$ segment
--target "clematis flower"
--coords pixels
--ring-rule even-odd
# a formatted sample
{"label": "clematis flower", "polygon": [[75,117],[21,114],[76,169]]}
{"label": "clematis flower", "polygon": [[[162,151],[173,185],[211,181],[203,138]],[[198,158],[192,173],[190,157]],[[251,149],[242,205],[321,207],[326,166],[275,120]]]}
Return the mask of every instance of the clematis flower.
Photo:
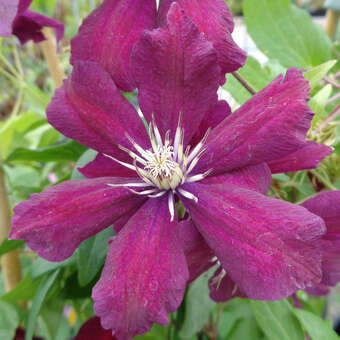
{"label": "clematis flower", "polygon": [[32,0],[2,0],[0,6],[0,36],[10,37],[13,34],[17,36],[22,44],[32,39],[36,43],[45,39],[41,29],[44,27],[51,27],[55,29],[57,38],[59,40],[63,37],[64,27],[61,23],[35,12],[28,10]]}
{"label": "clematis flower", "polygon": [[101,340],[116,340],[116,338],[112,335],[110,330],[106,330],[101,327],[100,320],[98,317],[93,317],[86,321],[80,329],[76,337],[75,336],[75,340],[94,340],[92,339]]}
{"label": "clematis flower", "polygon": [[[286,297],[301,289],[318,284],[321,279],[321,239],[326,230],[323,220],[303,207],[266,196],[271,180],[271,173],[267,163],[287,156],[306,147],[305,137],[313,115],[308,106],[309,87],[301,72],[294,69],[289,70],[285,77],[280,76],[232,114],[227,104],[216,97],[221,75],[218,52],[189,17],[179,3],[173,2],[167,14],[167,23],[157,29],[144,31],[135,43],[131,53],[131,61],[127,69],[138,89],[139,105],[148,123],[146,130],[135,109],[120,92],[116,80],[101,61],[75,61],[72,75],[56,93],[47,110],[48,121],[66,136],[98,151],[96,159],[80,170],[87,179],[62,183],[50,188],[15,207],[10,238],[23,240],[42,257],[51,261],[61,261],[71,255],[83,240],[114,224],[116,235],[111,241],[106,261],[100,280],[93,289],[95,315],[100,317],[103,328],[112,330],[117,339],[130,339],[151,329],[154,322],[164,325],[168,324],[168,314],[176,310],[182,301],[186,285],[211,263],[218,261],[223,269],[244,294],[253,299],[272,300]],[[211,262],[201,265],[196,262],[203,254]],[[203,243],[204,247],[198,251],[194,245]]]}

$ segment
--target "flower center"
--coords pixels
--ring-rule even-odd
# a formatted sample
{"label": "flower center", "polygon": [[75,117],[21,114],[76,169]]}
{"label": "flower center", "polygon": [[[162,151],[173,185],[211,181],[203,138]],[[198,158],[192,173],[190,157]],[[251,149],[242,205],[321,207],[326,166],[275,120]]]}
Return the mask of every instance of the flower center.
{"label": "flower center", "polygon": [[124,184],[107,184],[114,187],[124,186],[137,195],[146,195],[149,197],[160,197],[168,192],[169,208],[172,221],[174,217],[174,196],[176,193],[193,200],[197,202],[199,198],[180,187],[187,182],[194,182],[199,181],[206,177],[212,170],[196,175],[191,175],[192,171],[205,151],[203,147],[209,133],[209,129],[201,141],[192,149],[188,145],[184,152],[184,131],[181,127],[181,117],[180,117],[173,143],[170,139],[170,131],[167,131],[163,140],[153,118],[149,125],[149,135],[151,148],[146,150],[139,145],[128,135],[126,136],[133,146],[137,153],[119,145],[119,148],[127,153],[132,158],[133,164],[123,162],[109,155],[105,155],[122,165],[135,171],[142,180]]}

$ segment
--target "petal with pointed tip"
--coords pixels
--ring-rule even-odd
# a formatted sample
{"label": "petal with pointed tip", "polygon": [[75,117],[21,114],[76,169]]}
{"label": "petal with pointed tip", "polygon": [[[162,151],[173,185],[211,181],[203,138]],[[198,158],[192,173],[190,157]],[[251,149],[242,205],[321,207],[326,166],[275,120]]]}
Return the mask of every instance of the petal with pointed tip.
{"label": "petal with pointed tip", "polygon": [[89,61],[98,62],[111,76],[119,89],[126,91],[132,91],[135,87],[135,83],[131,74],[130,59],[131,52],[134,45],[144,30],[154,28],[156,20],[156,2],[153,0],[144,0],[140,1],[132,0],[105,0],[101,6],[94,11],[85,19],[76,36],[71,42],[71,63],[73,64],[78,61]]}
{"label": "petal with pointed tip", "polygon": [[[179,3],[184,10],[186,15],[196,24],[200,32],[202,32],[207,40],[212,42],[218,54],[218,62],[222,70],[223,76],[227,73],[235,71],[239,68],[244,65],[247,55],[245,51],[238,47],[231,36],[234,26],[232,15],[224,0],[220,0],[161,0],[158,20],[162,26],[166,23],[166,15],[172,3],[175,2]],[[225,82],[225,77],[223,82]]]}
{"label": "petal with pointed tip", "polygon": [[132,54],[132,70],[137,83],[139,103],[142,111],[148,122],[153,114],[162,136],[164,136],[167,130],[171,130],[171,137],[174,137],[180,113],[182,114],[182,126],[185,131],[184,137],[185,143],[189,142],[199,126],[204,116],[217,102],[217,91],[219,84],[218,80],[220,72],[217,62],[217,56],[211,43],[206,41],[189,18],[184,15],[179,5],[175,2],[170,8],[167,19],[167,27],[151,31],[145,31],[136,45]]}
{"label": "petal with pointed tip", "polygon": [[58,89],[47,109],[47,117],[49,122],[58,130],[66,136],[76,140],[83,144],[100,152],[112,155],[119,159],[125,153],[118,148],[118,143],[131,149],[131,144],[127,139],[125,135],[127,133],[138,143],[143,146],[148,140],[148,136],[145,128],[135,109],[118,90],[109,75],[98,64],[90,62],[79,62],[74,65],[74,69],[70,78],[65,81],[63,86]]}
{"label": "petal with pointed tip", "polygon": [[323,159],[332,153],[333,149],[330,147],[325,145],[321,145],[311,141],[306,141],[305,146],[298,150],[282,158],[268,162],[268,166],[270,167],[272,173],[294,172],[301,170],[312,169],[316,167]]}
{"label": "petal with pointed tip", "polygon": [[206,143],[208,148],[201,161],[196,168],[201,171],[211,168],[217,173],[243,167],[247,165],[253,165],[282,158],[304,147],[305,139],[313,114],[306,103],[309,97],[309,82],[303,78],[302,72],[295,69],[290,69],[284,78],[280,76],[253,97],[240,108],[218,125],[210,134]]}
{"label": "petal with pointed tip", "polygon": [[10,236],[11,239],[21,239],[27,242],[28,246],[42,257],[50,261],[61,261],[72,255],[75,250],[81,242],[99,232],[113,223],[134,208],[143,204],[146,199],[133,194],[125,188],[111,188],[107,183],[122,183],[131,182],[131,178],[126,179],[105,177],[96,179],[64,182],[48,189],[39,194],[33,194],[29,200],[21,203],[15,207]]}
{"label": "petal with pointed tip", "polygon": [[323,220],[302,207],[283,201],[266,197],[256,192],[235,186],[207,185],[193,183],[184,185],[185,189],[197,196],[199,200],[197,204],[183,197],[181,198],[184,204],[189,211],[197,228],[215,254],[230,277],[249,298],[264,300],[272,300],[284,298],[299,290],[319,282],[321,278],[321,238],[325,231],[325,226]]}
{"label": "petal with pointed tip", "polygon": [[102,326],[106,329],[112,328],[114,334],[118,339],[131,340],[135,335],[144,333],[150,330],[154,322],[164,325],[168,324],[168,313],[174,312],[181,303],[188,278],[188,271],[183,250],[178,237],[178,222],[170,222],[170,217],[166,196],[159,199],[151,199],[145,203],[111,242],[108,256],[100,279],[93,290],[94,308],[96,315],[100,317]]}

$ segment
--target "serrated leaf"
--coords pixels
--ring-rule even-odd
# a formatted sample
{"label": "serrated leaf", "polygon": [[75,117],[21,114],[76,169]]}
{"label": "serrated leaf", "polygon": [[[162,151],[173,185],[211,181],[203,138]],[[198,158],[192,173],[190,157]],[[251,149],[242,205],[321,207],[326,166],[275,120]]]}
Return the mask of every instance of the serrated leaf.
{"label": "serrated leaf", "polygon": [[15,336],[16,329],[19,325],[20,320],[18,312],[14,306],[13,305],[6,302],[0,301],[0,339],[3,340],[10,340],[14,339],[14,334]]}
{"label": "serrated leaf", "polygon": [[315,88],[337,62],[336,60],[330,60],[309,70],[306,72],[304,72],[304,76],[309,82],[311,89]]}
{"label": "serrated leaf", "polygon": [[314,314],[304,310],[298,309],[294,309],[294,313],[306,330],[311,337],[312,340],[339,340],[340,338],[331,327],[329,323]]}
{"label": "serrated leaf", "polygon": [[325,32],[319,27],[305,11],[291,4],[291,0],[245,0],[243,7],[246,26],[248,32],[260,50],[271,59],[277,59],[283,66],[300,68],[313,67],[324,63],[332,58],[332,42]]}
{"label": "serrated leaf", "polygon": [[304,334],[302,329],[292,310],[292,308],[286,300],[282,300],[278,301],[250,301],[250,305],[253,311],[255,317],[259,325],[268,338],[272,340],[304,340]]}
{"label": "serrated leaf", "polygon": [[79,247],[77,251],[78,280],[80,285],[84,286],[91,282],[101,268],[104,264],[107,252],[108,252],[108,239],[114,235],[112,226],[104,230],[96,235],[82,242]]}
{"label": "serrated leaf", "polygon": [[32,340],[33,335],[35,326],[40,310],[45,299],[47,294],[57,278],[59,274],[60,268],[50,275],[44,277],[40,284],[36,294],[33,300],[29,315],[28,317],[27,324],[25,340]]}
{"label": "serrated leaf", "polygon": [[209,294],[208,280],[213,273],[215,269],[209,271],[201,276],[189,286],[185,301],[185,316],[184,321],[179,333],[180,337],[185,339],[189,338],[203,328],[207,321],[212,310],[216,305],[216,303],[210,299]]}
{"label": "serrated leaf", "polygon": [[1,243],[0,248],[0,256],[1,256],[24,245],[25,243],[24,241],[20,240],[10,240],[7,238]]}

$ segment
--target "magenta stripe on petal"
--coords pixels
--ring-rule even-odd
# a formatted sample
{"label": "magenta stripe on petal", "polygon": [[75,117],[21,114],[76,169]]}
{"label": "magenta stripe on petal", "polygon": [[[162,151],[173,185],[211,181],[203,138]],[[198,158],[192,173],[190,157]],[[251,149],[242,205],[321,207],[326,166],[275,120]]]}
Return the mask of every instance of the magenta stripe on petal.
{"label": "magenta stripe on petal", "polygon": [[306,141],[305,146],[298,150],[282,158],[268,162],[268,166],[269,166],[272,173],[294,172],[301,170],[312,169],[316,167],[323,159],[332,153],[333,149],[330,147],[325,145],[321,145],[311,141]]}
{"label": "magenta stripe on petal", "polygon": [[71,42],[71,63],[73,64],[79,61],[92,61],[100,63],[103,68],[111,75],[118,88],[124,91],[132,91],[135,87],[135,83],[131,75],[130,62],[130,57],[133,46],[139,38],[142,32],[146,29],[151,29],[155,27],[156,17],[156,4],[155,0],[105,0],[101,6],[94,11],[85,19],[76,36]]}
{"label": "magenta stripe on petal", "polygon": [[218,55],[218,62],[221,68],[225,83],[225,73],[229,73],[234,71],[244,65],[247,56],[246,52],[239,48],[233,40],[231,34],[234,27],[233,19],[231,13],[224,0],[161,0],[158,22],[163,26],[166,24],[166,15],[172,3],[176,2],[179,3],[184,10],[186,15],[196,24],[200,32],[204,33],[205,38],[212,43]]}
{"label": "magenta stripe on petal", "polygon": [[233,186],[218,185],[187,184],[184,188],[198,197],[198,203],[182,197],[183,202],[189,211],[197,228],[215,254],[230,277],[249,298],[264,300],[272,300],[284,298],[299,290],[319,282],[321,278],[321,238],[325,231],[325,226],[323,220],[302,207],[283,201],[264,196],[256,192]]}
{"label": "magenta stripe on petal", "polygon": [[252,97],[249,101],[227,118],[212,131],[207,142],[208,149],[197,167],[203,170],[213,167],[216,173],[246,166],[275,160],[286,156],[305,146],[305,139],[313,114],[306,103],[309,97],[309,82],[303,78],[302,72],[295,69],[290,69],[284,78],[280,76],[262,90]]}
{"label": "magenta stripe on petal", "polygon": [[98,64],[90,62],[79,62],[74,65],[74,69],[70,78],[65,81],[63,86],[57,90],[55,95],[47,109],[47,117],[49,122],[58,130],[68,137],[76,140],[83,144],[100,152],[113,155],[120,159],[123,152],[117,148],[118,143],[131,148],[131,144],[126,137],[126,132],[137,142],[144,146],[148,139],[148,136],[145,128],[135,109],[118,90],[110,77]]}
{"label": "magenta stripe on petal", "polygon": [[131,178],[127,179],[105,177],[89,180],[67,181],[46,190],[39,194],[33,194],[29,200],[21,203],[15,207],[10,236],[11,239],[21,239],[27,242],[28,246],[42,257],[50,261],[60,261],[70,256],[82,241],[94,235],[110,225],[136,207],[142,205],[145,199],[124,188],[111,188],[108,184],[131,182]]}
{"label": "magenta stripe on petal", "polygon": [[185,256],[178,237],[178,222],[170,222],[167,199],[163,197],[159,199],[151,199],[134,215],[111,243],[105,266],[100,279],[93,290],[94,308],[96,315],[100,317],[102,326],[106,329],[112,328],[114,335],[120,340],[131,340],[135,335],[144,333],[150,330],[154,322],[164,326],[169,322],[168,314],[175,311],[182,301],[187,281],[189,276]]}
{"label": "magenta stripe on petal", "polygon": [[212,44],[206,41],[189,18],[184,15],[178,4],[174,3],[170,8],[167,19],[167,27],[151,31],[146,31],[136,45],[132,54],[132,67],[139,92],[138,96],[141,109],[149,123],[153,113],[158,127],[163,137],[167,130],[171,130],[172,137],[174,136],[180,113],[182,114],[182,126],[185,132],[184,137],[187,144],[198,128],[205,115],[217,102],[217,91],[219,84],[220,69],[217,63],[217,57]]}

